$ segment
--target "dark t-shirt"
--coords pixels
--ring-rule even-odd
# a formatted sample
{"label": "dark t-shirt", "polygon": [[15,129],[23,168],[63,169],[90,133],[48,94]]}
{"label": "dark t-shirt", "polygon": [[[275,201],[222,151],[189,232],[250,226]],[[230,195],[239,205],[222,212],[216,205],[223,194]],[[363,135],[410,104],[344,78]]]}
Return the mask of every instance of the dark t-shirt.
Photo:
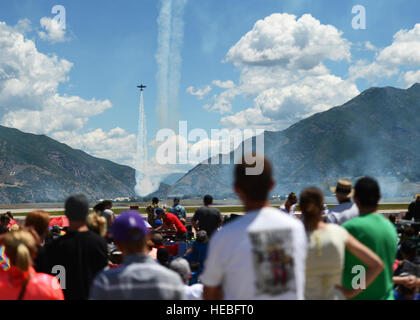
{"label": "dark t-shirt", "polygon": [[417,223],[418,222],[420,221],[420,201],[414,201],[409,205],[408,212],[404,218],[408,220],[411,220],[413,217]]}
{"label": "dark t-shirt", "polygon": [[66,300],[87,300],[89,296],[89,290],[95,276],[107,266],[108,262],[108,256],[107,245],[104,239],[95,233],[90,231],[86,232],[68,232],[65,236],[61,237],[46,245],[42,253],[43,257],[40,259],[41,265],[39,269],[43,272],[54,275],[52,272],[54,266],[63,266],[65,269],[65,288],[62,289]]}
{"label": "dark t-shirt", "polygon": [[205,230],[207,233],[209,238],[215,231],[216,231],[220,222],[222,222],[222,218],[221,214],[219,210],[213,207],[211,207],[203,206],[196,210],[196,211],[192,219],[196,224],[198,220],[198,226],[200,230]]}

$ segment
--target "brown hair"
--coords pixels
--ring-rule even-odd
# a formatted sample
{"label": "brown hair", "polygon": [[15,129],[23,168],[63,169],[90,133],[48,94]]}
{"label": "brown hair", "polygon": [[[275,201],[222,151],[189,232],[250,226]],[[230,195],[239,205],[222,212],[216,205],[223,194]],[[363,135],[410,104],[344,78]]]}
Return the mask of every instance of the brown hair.
{"label": "brown hair", "polygon": [[32,264],[32,257],[37,254],[37,250],[36,243],[34,238],[29,232],[25,231],[15,231],[7,234],[5,241],[6,254],[10,261],[11,265],[13,265],[23,272],[27,271]]}
{"label": "brown hair", "polygon": [[308,187],[303,190],[300,195],[299,201],[299,205],[303,215],[309,217],[315,217],[321,214],[324,209],[324,199],[322,190],[316,187]]}
{"label": "brown hair", "polygon": [[[244,193],[247,199],[251,201],[263,201],[267,200],[269,192],[271,187],[274,182],[272,175],[272,168],[271,164],[265,157],[258,155],[255,156],[256,161],[251,164],[247,164],[244,156],[241,163],[235,165],[234,174],[234,183],[237,188]],[[256,168],[258,162],[263,162],[264,166],[262,172],[258,175],[253,175],[247,174],[247,168]]]}
{"label": "brown hair", "polygon": [[25,222],[25,226],[28,227],[33,227],[38,234],[41,238],[47,235],[48,234],[48,230],[50,218],[49,214],[43,211],[34,211],[30,213],[26,216]]}

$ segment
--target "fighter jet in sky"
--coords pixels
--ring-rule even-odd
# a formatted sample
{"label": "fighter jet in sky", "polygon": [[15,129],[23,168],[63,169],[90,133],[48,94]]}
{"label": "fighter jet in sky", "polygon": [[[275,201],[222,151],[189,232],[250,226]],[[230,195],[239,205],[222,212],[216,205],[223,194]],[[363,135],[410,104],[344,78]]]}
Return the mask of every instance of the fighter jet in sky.
{"label": "fighter jet in sky", "polygon": [[144,91],[142,90],[147,87],[148,86],[146,86],[142,84],[139,86],[136,87],[141,89],[140,90],[140,91]]}

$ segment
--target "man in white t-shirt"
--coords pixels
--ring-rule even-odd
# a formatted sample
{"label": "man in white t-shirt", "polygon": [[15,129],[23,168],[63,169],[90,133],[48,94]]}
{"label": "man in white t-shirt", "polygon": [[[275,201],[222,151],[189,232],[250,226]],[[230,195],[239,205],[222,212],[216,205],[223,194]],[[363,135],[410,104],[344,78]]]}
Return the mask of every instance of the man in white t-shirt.
{"label": "man in white t-shirt", "polygon": [[359,210],[356,204],[354,204],[351,200],[354,194],[351,181],[344,179],[339,179],[336,187],[330,187],[331,192],[335,193],[337,200],[339,204],[330,210],[330,211],[327,215],[326,223],[333,223],[341,225],[347,221],[355,217],[359,217]]}
{"label": "man in white t-shirt", "polygon": [[253,300],[262,299],[304,299],[305,265],[307,246],[307,240],[303,224],[298,220],[287,215],[276,209],[269,206],[268,197],[269,192],[274,186],[272,175],[272,165],[263,157],[257,156],[256,164],[264,162],[263,172],[259,175],[247,175],[246,169],[254,167],[243,162],[235,167],[235,178],[234,189],[244,205],[247,213],[231,222],[222,229],[213,235],[210,241],[203,273],[200,279],[204,286],[204,299],[215,299]]}

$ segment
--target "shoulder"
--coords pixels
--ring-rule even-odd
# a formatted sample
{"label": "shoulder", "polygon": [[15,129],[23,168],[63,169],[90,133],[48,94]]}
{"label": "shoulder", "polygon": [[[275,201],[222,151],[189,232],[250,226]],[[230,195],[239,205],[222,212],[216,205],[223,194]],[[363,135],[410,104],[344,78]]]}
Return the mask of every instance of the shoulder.
{"label": "shoulder", "polygon": [[350,220],[349,220],[342,224],[342,227],[346,229],[348,231],[350,231],[358,228],[362,225],[361,222],[362,217],[356,217]]}
{"label": "shoulder", "polygon": [[82,232],[81,232],[80,236],[84,237],[89,239],[89,241],[93,241],[102,244],[106,244],[106,242],[101,236],[94,232],[89,230],[90,231]]}
{"label": "shoulder", "polygon": [[327,224],[327,230],[331,233],[337,235],[343,236],[347,236],[348,235],[348,231],[343,227],[337,224]]}
{"label": "shoulder", "polygon": [[169,212],[166,213],[166,218],[170,220],[175,220],[177,218],[173,213]]}
{"label": "shoulder", "polygon": [[210,206],[211,211],[218,213],[220,213],[220,210],[217,208],[212,206],[211,208]]}

